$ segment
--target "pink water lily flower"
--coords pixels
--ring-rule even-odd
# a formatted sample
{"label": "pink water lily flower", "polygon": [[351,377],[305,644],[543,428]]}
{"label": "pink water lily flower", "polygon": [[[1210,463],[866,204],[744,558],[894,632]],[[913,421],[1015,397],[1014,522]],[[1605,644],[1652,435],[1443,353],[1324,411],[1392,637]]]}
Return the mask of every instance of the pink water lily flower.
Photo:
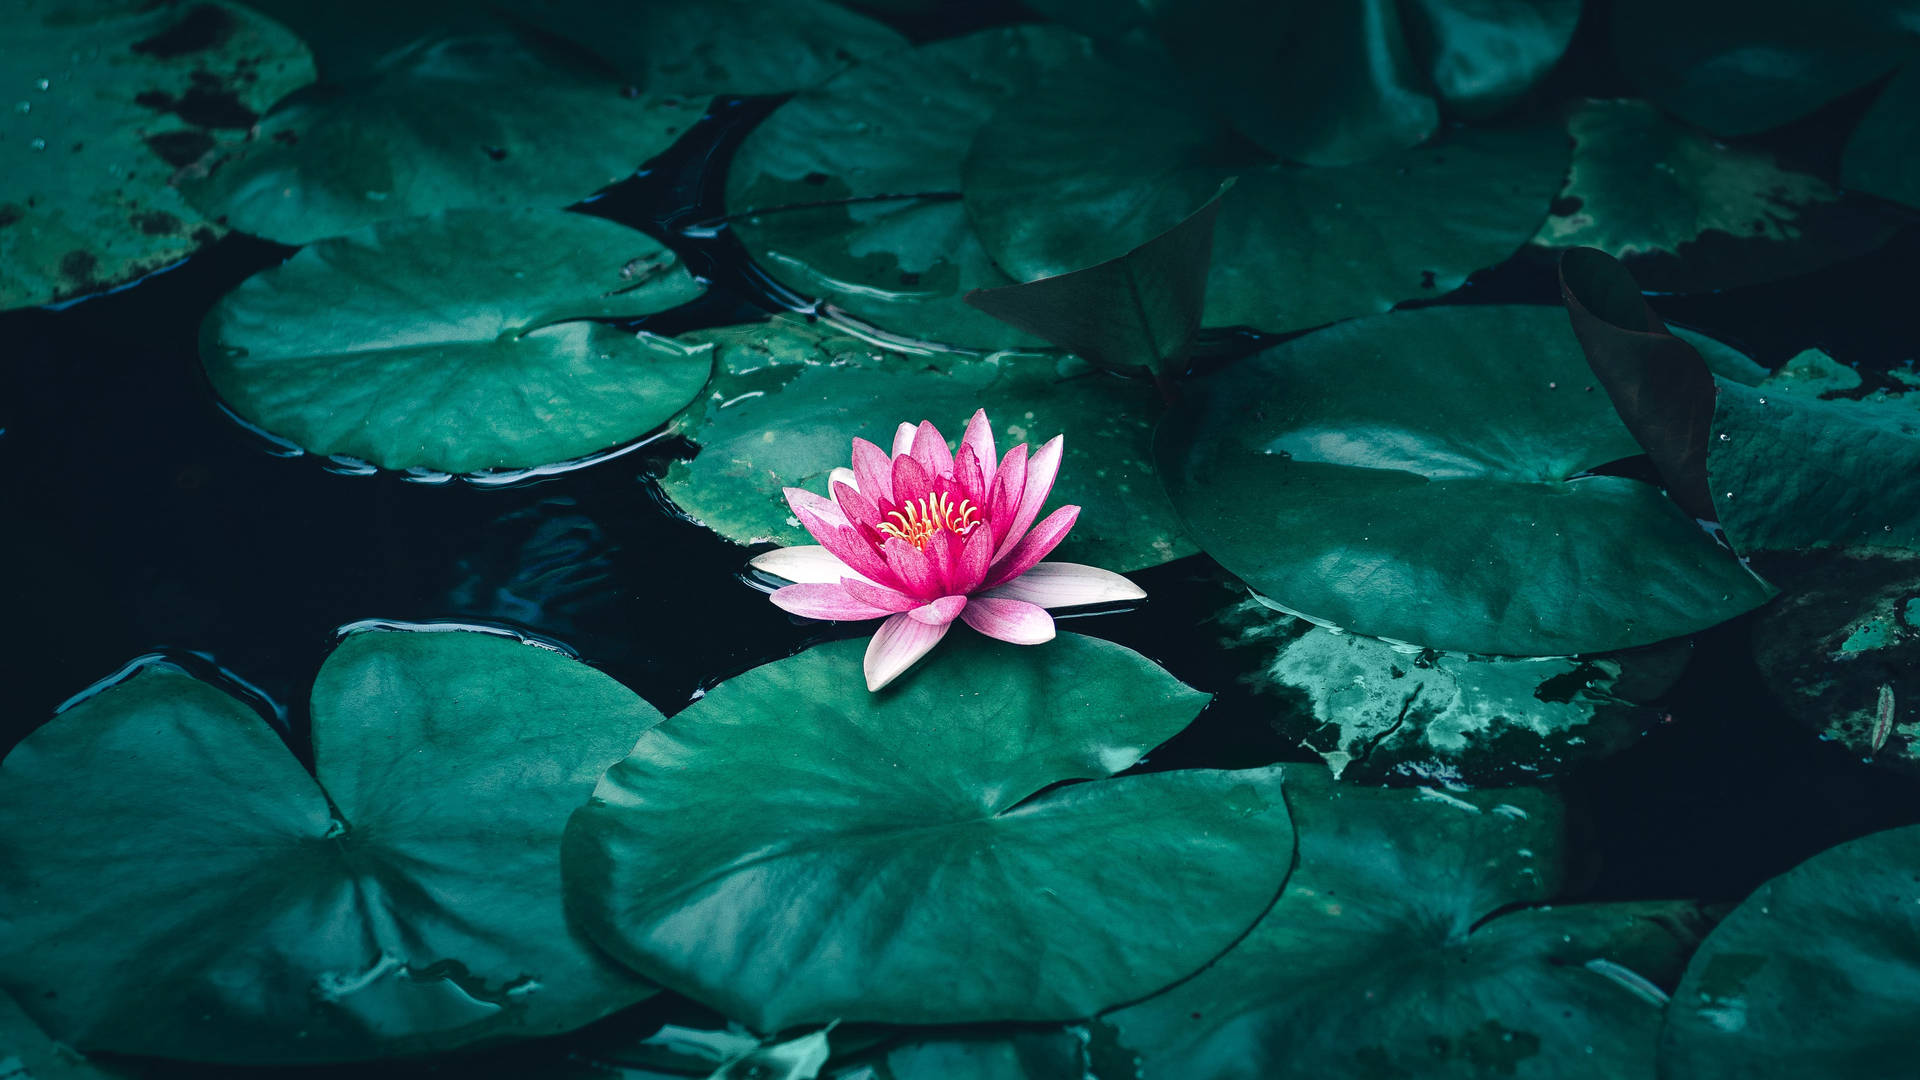
{"label": "pink water lily flower", "polygon": [[868,688],[877,692],[937,645],[956,619],[991,637],[1018,644],[1037,644],[1053,639],[1054,621],[1047,609],[1143,598],[1146,593],[1117,573],[1075,563],[1041,561],[1069,533],[1081,508],[1063,505],[1036,524],[1060,466],[1064,439],[1058,435],[1030,455],[1024,442],[996,461],[992,429],[983,409],[972,416],[956,454],[931,422],[899,425],[890,454],[863,438],[852,441],[852,468],[834,469],[829,481],[831,499],[797,488],[784,489],[791,509],[818,544],[777,549],[751,560],[760,571],[795,582],[772,593],[775,605],[800,616],[829,620],[885,619],[865,652],[864,671]]}

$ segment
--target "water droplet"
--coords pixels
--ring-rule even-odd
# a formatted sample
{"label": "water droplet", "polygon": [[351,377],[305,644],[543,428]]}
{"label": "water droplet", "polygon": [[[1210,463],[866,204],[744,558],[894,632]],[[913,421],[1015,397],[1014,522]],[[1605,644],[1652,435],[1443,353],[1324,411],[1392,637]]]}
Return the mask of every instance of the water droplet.
{"label": "water droplet", "polygon": [[47,144],[45,138],[33,138],[29,144],[31,149],[37,151],[45,151]]}
{"label": "water droplet", "polygon": [[46,91],[50,88],[51,80],[43,77],[37,80],[35,84],[36,89],[42,91]]}
{"label": "water droplet", "polygon": [[1720,441],[1725,442],[1730,441],[1730,436],[1725,433],[1720,433],[1718,437]]}
{"label": "water droplet", "polygon": [[31,112],[31,102],[22,100],[18,102],[15,107],[17,112],[24,114]]}
{"label": "water droplet", "polygon": [[1761,397],[1757,400],[1759,405],[1764,406],[1768,404],[1768,399],[1765,397]]}
{"label": "water droplet", "polygon": [[1730,500],[1730,499],[1734,498],[1734,493],[1730,491],[1725,493],[1725,498]]}

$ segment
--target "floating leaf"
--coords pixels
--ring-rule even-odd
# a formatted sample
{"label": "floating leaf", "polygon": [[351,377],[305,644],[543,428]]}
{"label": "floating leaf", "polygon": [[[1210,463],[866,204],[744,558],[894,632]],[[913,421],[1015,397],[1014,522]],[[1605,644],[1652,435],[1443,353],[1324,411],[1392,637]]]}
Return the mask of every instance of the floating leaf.
{"label": "floating leaf", "polygon": [[1112,778],[1186,725],[1206,700],[1133,652],[1100,640],[1065,634],[1045,646],[1017,647],[967,634],[877,696],[858,677],[861,641],[835,642],[732,678],[640,741],[569,824],[563,854],[570,908],[593,939],[626,964],[763,1032],[834,1019],[903,1023],[1071,1019],[1150,993],[1195,970],[1242,934],[1278,892],[1292,839],[1274,770],[1169,772]]}
{"label": "floating leaf", "polygon": [[1452,794],[1339,786],[1312,767],[1286,766],[1287,803],[1297,822],[1295,868],[1280,899],[1240,943],[1200,974],[1164,993],[1104,1018],[1137,1056],[1143,1079],[1222,1080],[1288,1075],[1552,1078],[1649,1076],[1667,986],[1677,976],[1704,922],[1693,904],[1661,902],[1533,907],[1559,888],[1560,807],[1541,791],[1517,789]]}
{"label": "floating leaf", "polygon": [[1453,787],[1545,779],[1574,763],[1613,753],[1631,744],[1656,717],[1644,704],[1676,682],[1689,656],[1685,643],[1589,658],[1509,659],[1397,647],[1376,639],[1321,628],[1274,610],[1257,598],[1243,598],[1217,615],[1226,647],[1258,650],[1254,668],[1241,679],[1279,707],[1270,714],[1273,727],[1322,756],[1338,779],[1356,783],[1425,782]]}
{"label": "floating leaf", "polygon": [[1760,887],[1726,918],[1701,945],[1674,994],[1660,1045],[1660,1076],[1673,1080],[1812,1080],[1911,1075],[1915,1063],[1913,1019],[1920,1011],[1920,825],[1882,831],[1829,849]]}
{"label": "floating leaf", "polygon": [[676,428],[702,447],[695,458],[672,465],[662,485],[674,503],[696,520],[738,543],[812,544],[780,493],[787,485],[825,493],[830,470],[847,465],[854,436],[889,446],[897,423],[927,420],[958,425],[976,409],[986,409],[1002,446],[1039,443],[1064,432],[1066,451],[1050,504],[1079,504],[1083,511],[1055,557],[1123,571],[1157,565],[1194,552],[1153,476],[1150,442],[1159,402],[1149,386],[1087,371],[1065,376],[1055,356],[1005,353],[979,359],[953,355],[914,357],[885,353],[867,343],[797,319],[781,318],[768,323],[686,334],[680,341],[714,346],[717,372],[705,398],[682,414]]}
{"label": "floating leaf", "polygon": [[382,58],[366,75],[315,86],[283,101],[259,123],[251,141],[230,154],[210,159],[201,173],[182,182],[189,199],[203,212],[247,233],[301,245],[378,222],[458,208],[563,207],[631,174],[640,164],[662,151],[703,114],[706,100],[627,93],[624,84],[581,60],[502,32],[422,39]]}
{"label": "floating leaf", "polygon": [[1568,124],[1575,141],[1572,172],[1535,244],[1556,248],[1593,247],[1633,264],[1633,275],[1645,286],[1662,291],[1692,291],[1740,286],[1797,275],[1875,249],[1900,227],[1891,217],[1842,204],[1840,193],[1818,177],[1780,165],[1767,151],[1727,145],[1668,117],[1643,100],[1589,100],[1573,113]]}
{"label": "floating leaf", "polygon": [[1286,608],[1357,633],[1454,651],[1525,656],[1597,654],[1694,633],[1764,602],[1768,590],[1652,485],[1591,471],[1639,451],[1589,374],[1558,309],[1479,306],[1413,310],[1346,323],[1285,343],[1193,384],[1190,404],[1169,414],[1155,440],[1160,476],[1195,542],[1233,574]]}
{"label": "floating leaf", "polygon": [[1566,134],[1553,127],[1451,130],[1433,143],[1339,169],[1290,166],[1260,153],[1167,85],[1086,65],[1006,103],[974,138],[964,173],[965,208],[987,251],[1002,269],[1022,280],[1053,276],[1115,258],[1185,219],[1232,176],[1238,184],[1221,206],[1206,297],[1205,324],[1288,332],[1359,314],[1384,311],[1404,300],[1432,296],[1460,286],[1470,272],[1505,259],[1537,231],[1567,166]]}
{"label": "floating leaf", "polygon": [[248,705],[176,669],[155,665],[88,699],[27,737],[0,766],[0,857],[13,869],[0,885],[0,988],[15,995],[52,1034],[84,1050],[256,1064],[364,1059],[571,1030],[649,995],[653,988],[607,963],[566,926],[557,861],[561,827],[598,777],[660,714],[611,679],[554,651],[484,632],[371,632],[350,635],[322,665],[311,698],[315,770],[311,776]]}
{"label": "floating leaf", "polygon": [[711,369],[707,351],[582,320],[645,315],[698,297],[702,288],[655,239],[611,222],[556,210],[501,212],[458,211],[377,225],[313,246],[243,284],[219,303],[202,328],[202,354],[214,387],[243,418],[314,453],[350,455],[390,469],[423,468],[456,473],[564,462],[634,439],[663,423],[698,394]]}
{"label": "floating leaf", "polygon": [[1895,391],[1856,396],[1859,376],[1818,353],[1802,353],[1757,387],[1722,384],[1714,408],[1706,468],[1715,504],[1730,541],[1743,553],[1821,548],[1920,550],[1920,395],[1897,383]]}
{"label": "floating leaf", "polygon": [[1278,156],[1315,165],[1352,164],[1421,143],[1439,127],[1441,101],[1457,114],[1484,117],[1511,105],[1548,72],[1566,49],[1580,16],[1581,0],[1421,0],[1403,4],[1380,0],[1335,4],[1292,2],[1250,4],[1234,0],[1115,4],[1097,0],[1035,0],[1030,6],[1096,38],[1115,61],[1161,76],[1174,69],[1253,141]]}
{"label": "floating leaf", "polygon": [[225,230],[201,217],[171,184],[175,172],[217,147],[237,144],[269,104],[315,78],[306,47],[281,27],[241,6],[215,2],[112,3],[77,0],[17,0],[8,6],[6,33],[0,43],[0,81],[9,94],[0,104],[0,144],[8,162],[0,172],[0,309],[58,301],[124,283],[184,258]]}
{"label": "floating leaf", "polygon": [[1770,579],[1781,582],[1788,591],[1754,623],[1753,642],[1761,678],[1792,715],[1822,736],[1875,763],[1920,773],[1920,559],[1909,553],[1850,553],[1802,558],[1762,558],[1757,564]]}
{"label": "floating leaf", "polygon": [[858,66],[819,88],[798,94],[753,130],[735,153],[728,172],[726,198],[733,229],[764,271],[802,296],[822,298],[848,313],[892,332],[924,340],[988,349],[1036,345],[1039,341],[967,306],[960,298],[970,289],[1012,284],[979,245],[960,200],[961,170],[969,141],[1001,101],[1031,92],[1035,79],[1064,66],[1087,60],[1092,45],[1078,35],[1046,27],[1020,26],[985,31],[933,43]]}
{"label": "floating leaf", "polygon": [[1224,190],[1172,229],[1109,262],[1038,281],[967,292],[965,302],[1012,325],[1068,349],[1092,363],[1121,370],[1144,370],[1161,377],[1181,374],[1199,332],[1217,213]]}

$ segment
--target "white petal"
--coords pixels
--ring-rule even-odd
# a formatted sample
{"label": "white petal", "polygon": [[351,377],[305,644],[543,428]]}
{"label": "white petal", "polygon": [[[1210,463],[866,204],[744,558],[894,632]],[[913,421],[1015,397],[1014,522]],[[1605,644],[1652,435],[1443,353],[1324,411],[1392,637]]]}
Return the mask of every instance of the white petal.
{"label": "white petal", "polygon": [[1026,601],[1047,608],[1067,607],[1143,599],[1146,593],[1122,575],[1092,566],[1074,563],[1049,561],[1038,563],[1013,580],[984,592],[985,596]]}
{"label": "white petal", "polygon": [[866,581],[870,580],[842,562],[822,545],[800,545],[774,549],[753,558],[749,564],[756,570],[796,583],[837,583],[845,577]]}
{"label": "white petal", "polygon": [[867,686],[870,691],[878,691],[902,674],[929,651],[945,636],[952,623],[935,626],[916,620],[906,614],[896,614],[885,620],[870,642],[863,664]]}
{"label": "white petal", "polygon": [[857,491],[859,490],[857,476],[851,468],[839,467],[831,470],[829,475],[828,490],[830,495],[832,491],[832,485],[836,482],[843,483]]}

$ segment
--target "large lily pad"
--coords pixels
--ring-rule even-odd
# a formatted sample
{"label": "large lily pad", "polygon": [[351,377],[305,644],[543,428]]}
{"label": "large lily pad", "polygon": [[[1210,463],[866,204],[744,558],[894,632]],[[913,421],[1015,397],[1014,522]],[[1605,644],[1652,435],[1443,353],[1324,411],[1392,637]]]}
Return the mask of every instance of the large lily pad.
{"label": "large lily pad", "polygon": [[1368,635],[1466,653],[1533,656],[1606,652],[1644,645],[1700,630],[1763,603],[1769,591],[1652,485],[1591,470],[1640,452],[1590,374],[1557,309],[1489,306],[1421,309],[1354,321],[1281,345],[1196,384],[1189,405],[1169,414],[1155,440],[1160,476],[1195,542],[1236,576],[1290,610]]}
{"label": "large lily pad", "polygon": [[989,30],[928,45],[858,66],[819,88],[799,94],[757,127],[735,152],[728,174],[726,199],[733,228],[764,271],[803,297],[820,298],[862,320],[907,337],[986,349],[1040,344],[1038,340],[966,305],[960,298],[971,289],[1013,284],[979,245],[960,199],[961,167],[974,132],[1002,101],[1031,92],[1035,81],[1047,73],[1088,59],[1091,43],[1063,29],[1027,26]]}
{"label": "large lily pad", "polygon": [[1743,552],[1826,548],[1920,550],[1920,394],[1899,383],[1871,394],[1859,394],[1860,376],[1814,350],[1795,357],[1769,379],[1752,388],[1723,382],[1716,397],[1706,463],[1711,494],[1730,541]]}
{"label": "large lily pad", "polygon": [[551,210],[506,212],[456,211],[373,226],[305,249],[283,265],[250,279],[220,302],[202,326],[202,354],[214,387],[243,418],[314,453],[350,455],[392,469],[421,468],[458,473],[498,467],[527,467],[569,460],[639,437],[667,420],[697,395],[711,370],[707,351],[582,320],[643,315],[670,308],[698,296],[703,289],[655,239],[601,219]]}
{"label": "large lily pad", "polygon": [[424,38],[381,58],[364,74],[310,88],[283,101],[259,123],[252,140],[228,155],[214,157],[182,185],[195,207],[238,230],[290,244],[303,244],[373,223],[454,208],[563,207],[623,178],[668,146],[703,114],[706,100],[628,92],[626,84],[580,57],[504,31]]}
{"label": "large lily pad", "polygon": [[1920,863],[1920,825],[1879,832],[1825,851],[1762,886],[1726,918],[1699,948],[1675,993],[1660,1044],[1660,1075],[1671,1080],[1815,1080],[1914,1074],[1914,1017],[1920,1014],[1920,888],[1914,879]]}
{"label": "large lily pad", "polygon": [[611,679],[554,651],[490,633],[368,631],[346,638],[320,669],[311,700],[315,766],[311,776],[248,705],[173,668],[152,666],[74,707],[28,737],[0,766],[0,860],[12,869],[0,884],[0,985],[55,1036],[82,1049],[210,1061],[273,1063],[359,1059],[570,1030],[651,994],[651,987],[608,963],[567,927],[560,897],[558,845],[562,825],[600,773],[661,715]]}
{"label": "large lily pad", "polygon": [[0,309],[61,300],[132,280],[192,253],[224,230],[202,218],[171,183],[176,171],[218,146],[237,144],[269,104],[315,78],[306,48],[282,27],[238,5],[215,2],[113,3],[72,0],[17,0],[7,5],[6,32],[0,39],[0,83],[9,89],[0,104],[0,246]]}
{"label": "large lily pad", "polygon": [[1649,1076],[1665,997],[1659,986],[1676,979],[1704,921],[1691,903],[1647,903],[1530,907],[1552,896],[1560,884],[1561,809],[1545,792],[1518,788],[1458,794],[1336,786],[1320,769],[1287,766],[1287,803],[1298,824],[1296,866],[1279,901],[1241,943],[1200,974],[1161,995],[1105,1017],[1139,1060],[1139,1076],[1207,1080],[1291,1075],[1551,1078]]}
{"label": "large lily pad", "polygon": [[1233,0],[1203,0],[1169,4],[1135,0],[1034,0],[1031,6],[1094,37],[1115,60],[1157,76],[1173,68],[1252,140],[1281,158],[1318,165],[1352,164],[1421,143],[1439,127],[1442,102],[1458,115],[1485,116],[1511,105],[1549,71],[1565,50],[1580,18],[1581,0],[1369,0],[1332,4],[1293,0],[1251,4]]}
{"label": "large lily pad", "polygon": [[1254,597],[1224,607],[1217,617],[1226,647],[1256,650],[1254,667],[1241,679],[1275,705],[1269,723],[1324,758],[1336,778],[1351,782],[1436,783],[1451,787],[1544,779],[1564,771],[1569,765],[1615,752],[1634,742],[1657,715],[1642,704],[1672,686],[1685,666],[1689,648],[1683,643],[1588,658],[1512,659],[1399,647],[1372,638],[1322,628],[1277,611]]}
{"label": "large lily pad", "polygon": [[1551,248],[1592,247],[1632,262],[1634,275],[1644,287],[1672,291],[1726,288],[1797,275],[1874,249],[1896,232],[1900,224],[1887,216],[1841,204],[1841,192],[1814,175],[1784,166],[1769,151],[1726,144],[1667,116],[1646,101],[1590,100],[1573,112],[1568,124],[1575,141],[1571,173],[1552,214],[1533,242]]}
{"label": "large lily pad", "polygon": [[767,323],[688,334],[681,341],[715,346],[717,372],[705,398],[682,414],[675,427],[702,448],[691,461],[673,463],[662,486],[684,513],[738,543],[811,544],[780,493],[787,485],[825,493],[830,470],[848,465],[854,436],[889,445],[897,423],[930,420],[953,431],[976,409],[985,408],[1003,447],[1065,434],[1065,455],[1051,503],[1080,505],[1083,511],[1057,556],[1121,571],[1157,565],[1194,552],[1152,473],[1150,440],[1159,405],[1151,386],[1081,369],[1074,372],[1054,356],[1006,353],[978,359],[949,354],[926,357],[899,355],[799,319],[779,318]]}
{"label": "large lily pad", "polygon": [[1679,0],[1625,0],[1614,8],[1614,33],[1624,71],[1656,102],[1716,134],[1741,136],[1803,118],[1838,98],[1892,76],[1849,138],[1842,160],[1842,182],[1890,198],[1920,206],[1920,143],[1911,120],[1920,89],[1920,3],[1915,0],[1843,0],[1822,6],[1814,19],[1805,5],[1788,0]]}
{"label": "large lily pad", "polygon": [[592,938],[629,966],[764,1032],[835,1019],[912,1023],[1072,1019],[1150,993],[1195,970],[1234,941],[1270,903],[1285,877],[1292,836],[1274,770],[1168,772],[1113,778],[1187,724],[1206,700],[1134,652],[1073,634],[1034,648],[957,635],[887,693],[869,694],[857,676],[863,640],[835,642],[729,680],[639,742],[568,825],[563,858],[570,907]]}
{"label": "large lily pad", "polygon": [[1022,280],[1052,276],[1115,258],[1178,223],[1211,198],[1224,179],[1239,177],[1221,203],[1204,322],[1285,333],[1452,290],[1472,272],[1507,258],[1537,232],[1567,168],[1567,135],[1556,126],[1449,130],[1429,144],[1334,169],[1286,165],[1250,147],[1226,126],[1166,84],[1086,65],[1002,106],[972,141],[962,184],[968,213],[986,250],[1003,270]]}

